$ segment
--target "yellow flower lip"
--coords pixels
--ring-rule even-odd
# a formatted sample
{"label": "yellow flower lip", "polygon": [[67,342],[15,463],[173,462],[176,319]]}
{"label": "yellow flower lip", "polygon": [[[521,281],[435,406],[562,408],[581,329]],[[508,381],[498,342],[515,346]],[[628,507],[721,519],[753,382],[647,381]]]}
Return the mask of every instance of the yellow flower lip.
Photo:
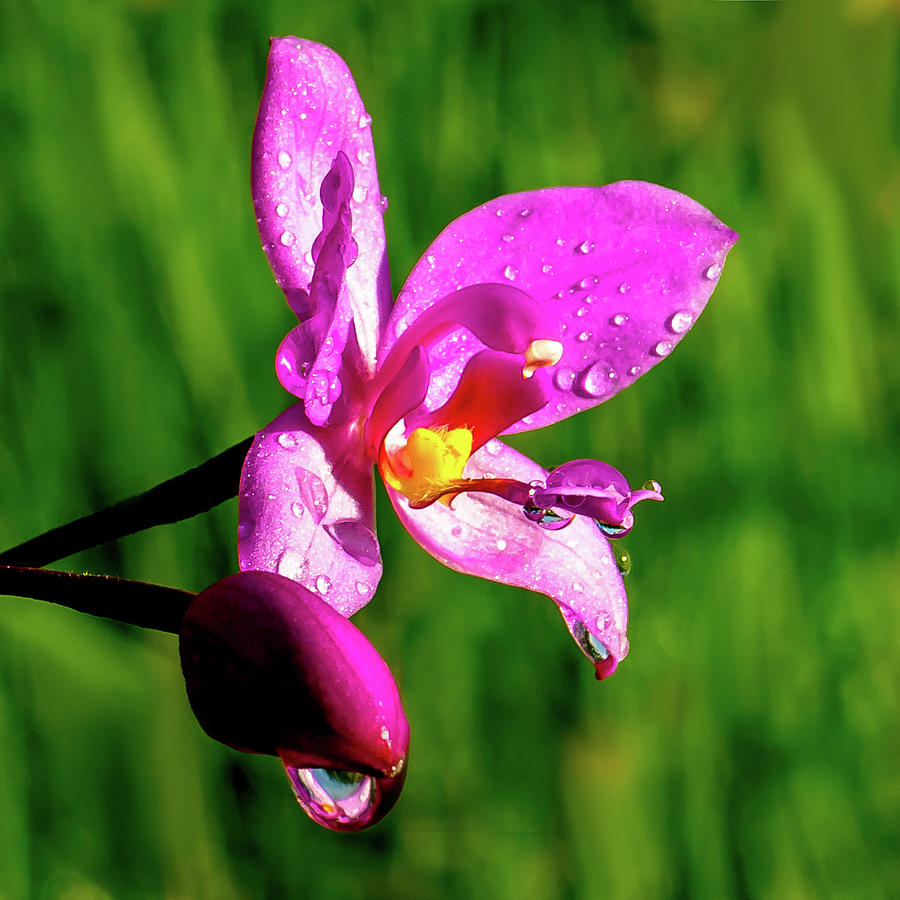
{"label": "yellow flower lip", "polygon": [[[441,427],[436,429],[424,428],[414,429],[403,447],[391,453],[383,448],[380,465],[382,475],[386,482],[413,502],[420,501],[432,495],[441,488],[459,480],[472,451],[473,435],[469,427],[453,428]],[[452,496],[441,496],[442,503],[450,504]]]}

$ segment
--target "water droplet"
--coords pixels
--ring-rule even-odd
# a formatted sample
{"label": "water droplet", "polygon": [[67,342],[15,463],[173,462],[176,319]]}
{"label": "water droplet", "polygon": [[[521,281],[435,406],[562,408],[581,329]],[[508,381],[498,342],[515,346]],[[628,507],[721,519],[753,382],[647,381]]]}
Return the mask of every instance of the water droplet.
{"label": "water droplet", "polygon": [[325,484],[317,474],[301,467],[296,467],[295,474],[299,488],[300,498],[306,508],[310,510],[316,524],[319,524],[327,511],[329,498]]}
{"label": "water droplet", "polygon": [[642,485],[642,489],[649,490],[661,493],[661,487],[660,483],[654,480],[648,480]]}
{"label": "water droplet", "polygon": [[518,212],[518,216],[521,218],[526,218],[532,214],[533,210],[530,208],[524,208]]}
{"label": "water droplet", "polygon": [[715,280],[721,274],[722,268],[718,263],[714,263],[705,269],[703,275],[708,280]]}
{"label": "water droplet", "polygon": [[617,567],[619,571],[623,576],[627,576],[632,571],[632,558],[629,552],[621,544],[617,544],[612,547]]}
{"label": "water droplet", "polygon": [[316,579],[315,586],[318,593],[324,596],[327,594],[331,587],[331,581],[329,577],[321,573]]}
{"label": "water droplet", "polygon": [[360,116],[358,120],[358,128],[366,128],[370,126],[372,121],[372,117],[367,112],[363,112]]}
{"label": "water droplet", "polygon": [[380,209],[382,213],[388,209],[389,201],[387,195],[381,195],[379,202]]}
{"label": "water droplet", "polygon": [[610,319],[610,323],[615,326],[619,327],[625,324],[629,319],[628,315],[624,313],[617,313]]}
{"label": "water droplet", "polygon": [[496,546],[498,550],[502,552],[506,549],[507,545],[506,541],[502,539],[498,539],[496,542]]}
{"label": "water droplet", "polygon": [[376,795],[375,778],[360,773],[324,768],[301,768],[285,765],[285,769],[298,802],[307,814],[317,823],[334,830],[342,830],[346,826],[366,821],[373,814]]}
{"label": "water droplet", "polygon": [[610,628],[613,623],[613,617],[608,612],[604,612],[596,619],[596,627],[598,631],[605,631]]}
{"label": "water droplet", "polygon": [[237,533],[239,539],[246,539],[252,534],[254,522],[250,519],[241,519],[238,524]]}
{"label": "water droplet", "polygon": [[432,254],[428,254],[426,257],[426,261],[428,262],[429,266],[433,268],[435,266],[436,260],[435,256]]}
{"label": "water droplet", "polygon": [[599,279],[596,275],[590,275],[585,277],[580,281],[579,285],[584,291],[589,289],[598,283]]}
{"label": "water droplet", "polygon": [[683,334],[690,328],[693,323],[693,315],[686,311],[680,311],[673,314],[668,321],[667,326],[669,330],[676,334]]}
{"label": "water droplet", "polygon": [[290,231],[286,231],[281,234],[280,240],[283,245],[289,247],[294,244],[296,239],[294,234]]}
{"label": "water droplet", "polygon": [[292,157],[286,151],[282,150],[283,151],[279,151],[277,158],[278,162],[282,169],[286,169],[290,166],[292,161]]}
{"label": "water droplet", "polygon": [[506,234],[502,235],[502,240],[507,243],[512,242],[515,240],[515,236],[512,234]]}
{"label": "water droplet", "polygon": [[380,730],[380,736],[383,741],[388,742],[390,741],[390,734],[388,729],[386,726],[382,726]]}
{"label": "water droplet", "polygon": [[292,549],[287,549],[280,556],[277,561],[276,569],[277,573],[287,578],[300,582],[304,581],[308,567],[308,563],[304,554]]}
{"label": "water droplet", "polygon": [[327,530],[344,551],[365,566],[376,566],[380,561],[380,554],[378,542],[375,533],[362,521],[353,519],[339,520],[326,528]]}
{"label": "water droplet", "polygon": [[654,354],[661,357],[665,357],[672,351],[673,347],[672,342],[665,340],[656,343],[653,349]]}
{"label": "water droplet", "polygon": [[293,516],[297,518],[301,518],[303,514],[304,508],[302,503],[296,501],[291,504],[291,512]]}
{"label": "water droplet", "polygon": [[577,340],[580,342],[584,342],[589,341],[593,334],[589,331],[581,331],[577,336]]}
{"label": "water droplet", "polygon": [[616,371],[603,361],[598,360],[586,369],[581,380],[581,387],[583,391],[593,397],[601,397],[613,390],[617,377]]}
{"label": "water droplet", "polygon": [[636,365],[629,368],[629,375],[635,377],[641,374],[642,370],[640,366]]}
{"label": "water droplet", "polygon": [[589,631],[586,625],[583,621],[578,621],[573,628],[573,634],[578,644],[591,661],[596,664],[606,660],[609,656],[609,649],[596,637]]}
{"label": "water droplet", "polygon": [[368,162],[371,157],[371,152],[367,149],[359,149],[356,155],[359,162],[364,165]]}
{"label": "water droplet", "polygon": [[276,207],[276,214],[280,217],[285,217],[289,211],[288,206],[284,203],[279,203]]}
{"label": "water droplet", "polygon": [[355,586],[357,593],[361,596],[366,596],[369,592],[369,587],[366,583],[358,581]]}
{"label": "water droplet", "polygon": [[575,313],[575,316],[581,318],[587,315],[589,309],[585,306],[581,306]]}
{"label": "water droplet", "polygon": [[367,196],[367,189],[362,183],[357,183],[354,188],[352,195],[353,200],[358,203],[361,203],[365,201]]}
{"label": "water droplet", "polygon": [[544,264],[541,268],[542,273],[546,274],[550,274],[552,272],[552,268],[553,268],[551,264]]}
{"label": "water droplet", "polygon": [[624,282],[619,285],[617,289],[618,293],[623,295],[627,293],[630,289],[630,285]]}
{"label": "water droplet", "polygon": [[297,439],[292,433],[284,432],[279,435],[277,441],[280,446],[285,449],[291,450],[297,447]]}
{"label": "water droplet", "polygon": [[571,390],[576,378],[576,372],[569,368],[563,368],[556,371],[554,378],[554,383],[558,389],[565,391]]}
{"label": "water droplet", "polygon": [[503,274],[506,279],[513,281],[516,277],[518,273],[517,269],[510,265],[508,265],[504,270]]}
{"label": "water droplet", "polygon": [[579,244],[575,247],[575,251],[581,254],[588,254],[593,250],[595,245],[593,241],[585,240]]}
{"label": "water droplet", "polygon": [[566,242],[564,238],[561,237],[556,240],[556,244],[559,246],[564,246]]}

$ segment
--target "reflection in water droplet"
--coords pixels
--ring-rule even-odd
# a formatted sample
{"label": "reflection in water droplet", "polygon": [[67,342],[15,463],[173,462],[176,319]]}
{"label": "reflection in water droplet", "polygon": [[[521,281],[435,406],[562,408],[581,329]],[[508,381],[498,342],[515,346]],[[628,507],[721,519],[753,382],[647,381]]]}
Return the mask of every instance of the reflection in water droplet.
{"label": "reflection in water droplet", "polygon": [[327,594],[331,587],[331,581],[329,577],[321,573],[316,579],[315,585],[317,592],[323,596]]}
{"label": "reflection in water droplet", "polygon": [[281,168],[286,169],[290,166],[292,161],[292,157],[286,151],[282,150],[283,151],[279,151],[277,159],[279,164]]}
{"label": "reflection in water droplet", "polygon": [[280,217],[285,217],[289,211],[288,206],[284,203],[279,203],[276,207],[276,214]]}
{"label": "reflection in water droplet", "polygon": [[605,660],[609,657],[609,649],[596,637],[589,631],[586,625],[583,621],[579,621],[574,625],[573,634],[578,644],[591,661],[596,664]]}
{"label": "reflection in water droplet", "polygon": [[511,281],[515,279],[518,273],[517,269],[510,265],[508,265],[504,270],[503,274],[505,278]]}
{"label": "reflection in water droplet", "polygon": [[576,378],[576,372],[569,368],[563,368],[556,371],[554,378],[554,383],[557,388],[564,391],[571,390]]}
{"label": "reflection in water droplet", "polygon": [[680,311],[673,314],[668,321],[667,326],[669,330],[676,334],[683,334],[690,328],[693,323],[693,315],[686,311]]}
{"label": "reflection in water droplet", "polygon": [[301,769],[286,765],[285,769],[297,800],[310,817],[319,824],[339,830],[341,826],[367,819],[372,814],[376,792],[374,780],[371,776],[334,769],[316,768]]}
{"label": "reflection in water droplet", "polygon": [[284,246],[292,246],[295,242],[296,238],[292,231],[286,231],[281,234],[280,241]]}
{"label": "reflection in water droplet", "polygon": [[654,480],[648,480],[642,485],[642,489],[655,491],[661,493],[662,489],[660,483]]}
{"label": "reflection in water droplet", "polygon": [[672,342],[665,340],[656,343],[653,349],[654,354],[661,357],[667,356],[673,348]]}
{"label": "reflection in water droplet", "polygon": [[583,374],[581,382],[581,387],[583,391],[593,397],[601,397],[609,393],[614,389],[617,378],[617,372],[606,363],[598,360],[591,365]]}
{"label": "reflection in water droplet", "polygon": [[704,277],[708,280],[715,280],[721,273],[722,269],[721,265],[714,263],[704,270]]}
{"label": "reflection in water droplet", "polygon": [[619,571],[623,576],[627,576],[632,571],[632,558],[629,552],[620,544],[614,544],[612,547],[616,562],[617,567]]}
{"label": "reflection in water droplet", "polygon": [[328,494],[324,483],[318,475],[301,467],[297,467],[295,471],[301,500],[306,508],[310,510],[315,524],[319,524],[324,516],[328,506]]}

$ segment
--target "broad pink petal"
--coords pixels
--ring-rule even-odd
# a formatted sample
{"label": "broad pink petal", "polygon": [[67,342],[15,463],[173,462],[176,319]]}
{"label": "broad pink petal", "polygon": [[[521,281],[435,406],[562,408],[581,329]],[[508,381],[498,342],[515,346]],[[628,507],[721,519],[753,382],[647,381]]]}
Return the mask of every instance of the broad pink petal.
{"label": "broad pink petal", "polygon": [[[553,395],[545,407],[508,431],[541,427],[599,403],[624,388],[666,356],[696,320],[717,283],[725,258],[737,235],[694,200],[672,190],[648,183],[623,181],[600,188],[566,186],[502,196],[470,212],[450,224],[430,246],[409,277],[391,314],[391,322],[408,322],[453,290],[484,282],[498,282],[521,288],[552,311],[562,331],[563,357],[553,369]],[[431,354],[433,377],[440,380],[442,369],[454,367],[455,346],[447,340]],[[397,337],[387,329],[380,357]]]}
{"label": "broad pink petal", "polygon": [[371,463],[367,462],[356,426],[317,428],[309,423],[300,404],[295,404],[258,433],[243,466],[239,498],[238,554],[240,569],[275,572],[293,580],[322,597],[341,614],[349,617],[372,598],[382,573],[380,552],[374,528],[374,487]]}
{"label": "broad pink petal", "polygon": [[382,197],[378,180],[369,118],[346,64],[335,52],[322,45],[292,37],[272,39],[266,81],[257,119],[252,152],[252,193],[263,246],[278,282],[295,308],[300,291],[308,290],[313,274],[312,247],[323,226],[323,209],[319,193],[322,183],[341,150],[352,164],[354,179],[352,204],[353,236],[358,248],[358,259],[347,271],[347,283],[359,347],[370,374],[374,371],[378,337],[392,302],[385,250]]}
{"label": "broad pink petal", "polygon": [[[440,502],[420,510],[411,510],[403,496],[387,487],[395,509],[412,536],[437,559],[456,570],[547,594],[557,603],[567,625],[585,655],[583,627],[609,650],[609,659],[596,663],[598,677],[607,677],[627,652],[627,598],[611,547],[592,521],[578,517],[564,530],[548,531],[527,520],[518,506],[490,494],[472,493],[459,495],[449,508]],[[526,483],[547,478],[546,470],[498,440],[492,440],[471,458],[464,474],[468,477],[509,477]]]}

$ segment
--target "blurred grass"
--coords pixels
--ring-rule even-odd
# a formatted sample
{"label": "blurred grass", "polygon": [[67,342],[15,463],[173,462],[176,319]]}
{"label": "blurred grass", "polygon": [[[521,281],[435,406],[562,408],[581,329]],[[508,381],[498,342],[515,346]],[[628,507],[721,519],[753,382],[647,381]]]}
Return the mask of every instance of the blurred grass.
{"label": "blurred grass", "polygon": [[[413,730],[412,766],[403,801],[378,830],[348,839],[317,830],[296,808],[276,761],[232,753],[204,738],[185,705],[174,642],[23,600],[3,600],[0,623],[0,898],[320,898],[872,897],[900,895],[900,800],[897,635],[900,607],[898,536],[900,197],[897,11],[883,0],[820,4],[637,0],[630,4],[473,0],[308,3],[25,0],[0,11],[0,287],[0,543],[6,546],[184,470],[268,422],[287,401],[270,370],[273,351],[291,320],[260,251],[247,189],[250,138],[270,34],[295,33],[333,45],[349,62],[373,117],[395,287],[447,221],[495,194],[553,184],[601,184],[624,177],[657,181],[692,195],[742,234],[708,312],[667,364],[601,409],[516,443],[546,463],[592,454],[666,487],[667,503],[647,511],[630,540],[631,654],[614,679],[598,686],[545,599],[448,572],[411,543],[382,503],[379,525],[386,570],[378,598],[358,619],[398,674]],[[131,538],[71,560],[71,566],[199,589],[235,567],[233,503],[199,520]]]}

